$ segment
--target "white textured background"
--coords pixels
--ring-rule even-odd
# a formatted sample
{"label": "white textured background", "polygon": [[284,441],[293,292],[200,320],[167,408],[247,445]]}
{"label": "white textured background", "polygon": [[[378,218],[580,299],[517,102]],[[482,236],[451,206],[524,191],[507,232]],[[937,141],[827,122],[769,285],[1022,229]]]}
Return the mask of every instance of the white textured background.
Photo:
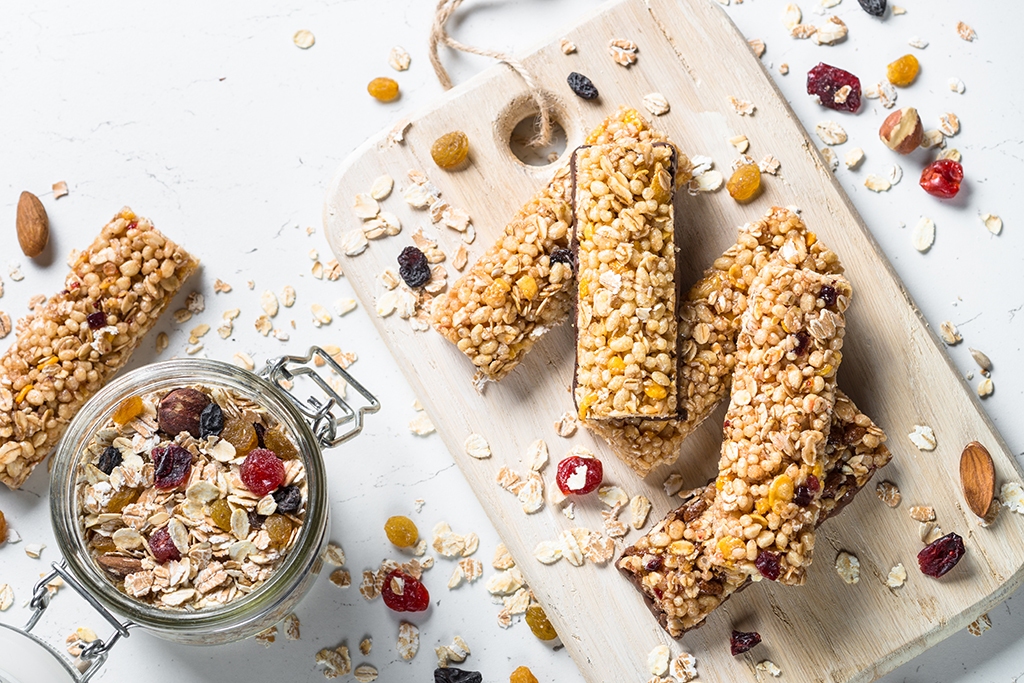
{"label": "white textured background", "polygon": [[[441,91],[426,60],[426,38],[434,3],[427,0],[309,2],[266,0],[227,3],[37,2],[0,2],[0,275],[6,288],[0,307],[16,320],[34,294],[51,294],[61,286],[68,250],[84,247],[107,219],[126,203],[203,259],[204,268],[188,286],[207,295],[207,311],[183,326],[162,322],[172,341],[164,357],[183,352],[190,327],[205,321],[215,328],[226,308],[242,308],[232,339],[206,336],[206,354],[226,360],[242,349],[258,360],[328,342],[360,355],[352,371],[379,394],[385,409],[370,419],[364,436],[327,456],[332,485],[333,538],[344,546],[354,578],[392,553],[380,527],[387,515],[411,514],[425,534],[440,519],[481,535],[479,557],[488,569],[497,535],[438,438],[415,438],[407,432],[414,398],[361,308],[321,330],[312,327],[308,305],[352,296],[346,281],[317,281],[310,276],[310,248],[330,259],[320,224],[320,207],[328,179],[339,162],[367,136],[431,102]],[[1018,198],[1024,166],[1017,27],[1024,13],[1015,3],[900,0],[909,13],[876,21],[847,0],[832,10],[851,27],[847,42],[831,48],[789,38],[781,22],[782,1],[751,0],[725,9],[745,34],[768,44],[764,62],[808,129],[826,118],[840,120],[852,138],[836,152],[860,145],[868,155],[860,169],[836,173],[930,323],[957,323],[966,341],[948,351],[962,373],[977,372],[966,347],[982,348],[993,360],[996,391],[982,404],[1016,454],[1024,457],[1024,370],[1019,362],[1024,331],[1024,211]],[[312,661],[316,650],[346,641],[353,651],[367,634],[375,639],[371,656],[353,658],[379,667],[382,681],[430,681],[434,646],[461,633],[474,649],[466,667],[483,671],[487,681],[504,681],[515,666],[527,663],[542,681],[580,681],[572,661],[535,640],[523,623],[503,632],[482,582],[447,591],[448,562],[442,562],[425,579],[434,596],[431,611],[412,619],[421,625],[421,654],[409,664],[397,659],[393,645],[398,621],[380,602],[366,603],[354,588],[339,590],[323,577],[300,608],[302,640],[278,642],[266,650],[251,641],[209,650],[174,646],[138,632],[119,646],[99,680],[198,681],[320,680]],[[877,140],[876,130],[888,111],[868,99],[857,117],[824,111],[804,94],[805,73],[822,60],[857,73],[865,86],[883,78],[886,63],[911,51],[924,65],[916,84],[899,92],[898,106],[917,106],[930,129],[945,110],[959,115],[963,131],[949,143],[962,151],[967,180],[959,198],[941,203],[915,186],[925,151],[901,161],[907,175],[889,194],[873,195],[862,184],[867,172],[881,173],[896,160]],[[887,681],[1017,681],[1024,673],[1024,618],[1018,597],[990,613],[995,627],[980,638],[960,633],[883,679]],[[558,37],[558,30],[599,6],[590,0],[469,0],[452,21],[452,33],[464,42],[518,52]],[[33,581],[57,558],[48,518],[46,473],[39,470],[20,493],[0,489],[0,507],[27,542],[47,543],[42,561],[27,558],[19,545],[0,546],[0,580],[15,589],[16,603],[0,620],[20,624]],[[14,209],[23,188],[39,194],[51,218],[51,248],[35,262],[21,256],[14,233]],[[262,289],[279,290],[288,283],[298,290],[298,304],[277,318],[297,322],[289,343],[260,337],[253,328]],[[107,633],[83,602],[64,590],[38,631],[59,642],[79,624]],[[379,74],[397,78],[404,93],[399,101],[384,106],[367,97],[364,84]],[[924,256],[911,247],[910,230],[922,215],[937,225],[936,245]],[[456,84],[489,65],[485,59],[444,53]],[[404,45],[414,57],[411,70],[397,75],[385,63],[392,45]],[[977,216],[982,211],[999,214],[1006,224],[1002,236],[989,236]],[[307,52],[293,46],[292,33],[309,28],[318,42]],[[954,33],[958,19],[975,27],[979,40],[967,44]],[[135,356],[134,367],[156,360],[151,336]],[[816,0],[802,0],[805,22],[821,23]],[[49,187],[66,179],[71,194],[55,202]],[[215,277],[235,285],[230,295],[212,295]],[[960,77],[968,88],[962,96],[947,89],[949,77]],[[8,264],[20,264],[27,277],[16,283],[8,276]],[[812,672],[785,671],[783,680],[804,681]],[[931,42],[924,51],[906,45],[913,35]],[[427,500],[422,513],[412,513],[416,498]],[[699,152],[699,141],[684,141],[688,151]],[[789,62],[790,75],[777,74],[781,62]]]}

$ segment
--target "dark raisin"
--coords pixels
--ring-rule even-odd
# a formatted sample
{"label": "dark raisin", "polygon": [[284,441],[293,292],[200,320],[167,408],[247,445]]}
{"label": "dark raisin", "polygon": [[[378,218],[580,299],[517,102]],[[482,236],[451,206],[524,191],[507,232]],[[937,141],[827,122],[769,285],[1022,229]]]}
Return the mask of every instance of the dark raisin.
{"label": "dark raisin", "polygon": [[793,349],[794,353],[798,356],[804,355],[809,349],[811,338],[806,332],[800,331],[795,335],[796,343]]}
{"label": "dark raisin", "polygon": [[483,679],[481,673],[472,671],[467,671],[451,667],[434,669],[434,683],[482,683]]}
{"label": "dark raisin", "polygon": [[646,561],[644,566],[646,571],[658,571],[663,568],[664,564],[662,556],[658,555],[652,557]]}
{"label": "dark raisin", "polygon": [[262,449],[266,449],[265,435],[267,430],[265,426],[260,423],[253,423],[253,427],[257,437],[258,448]]}
{"label": "dark raisin", "polygon": [[598,91],[591,80],[584,75],[577,72],[571,72],[567,78],[567,82],[571,90],[578,96],[583,99],[588,100],[596,99],[599,95]]}
{"label": "dark raisin", "polygon": [[758,555],[755,561],[755,565],[762,575],[772,581],[777,580],[781,573],[781,564],[778,555],[770,551],[762,550]]}
{"label": "dark raisin", "polygon": [[793,502],[800,507],[807,507],[814,499],[815,494],[819,491],[821,487],[818,478],[813,475],[809,475],[805,483],[796,487]]}
{"label": "dark raisin", "polygon": [[840,489],[845,483],[847,478],[846,475],[838,471],[832,471],[826,478],[824,484],[822,496],[828,498],[834,499]]}
{"label": "dark raisin", "polygon": [[694,500],[687,504],[683,512],[683,520],[685,523],[689,523],[701,515],[707,509],[707,501],[702,497]]}
{"label": "dark raisin", "polygon": [[154,464],[154,486],[159,489],[170,489],[178,486],[188,479],[191,469],[192,455],[189,451],[174,443],[170,443],[166,446],[154,448],[151,453],[151,457]]}
{"label": "dark raisin", "polygon": [[200,413],[200,438],[206,438],[212,435],[220,435],[223,430],[224,424],[224,420],[223,411],[217,403],[211,403]]}
{"label": "dark raisin", "polygon": [[294,485],[288,485],[280,488],[272,493],[273,497],[276,502],[278,512],[287,513],[291,513],[295,512],[301,507],[302,497],[300,489]]}
{"label": "dark raisin", "polygon": [[760,643],[762,639],[759,633],[755,632],[742,632],[733,630],[730,639],[730,643],[731,655],[737,656],[748,651]]}
{"label": "dark raisin", "polygon": [[700,580],[697,585],[698,589],[703,593],[717,596],[722,594],[724,590],[722,583],[716,580]]}
{"label": "dark raisin", "polygon": [[867,432],[867,428],[854,424],[852,424],[847,426],[842,435],[843,443],[847,445],[853,445],[858,443],[863,439]]}
{"label": "dark raisin", "polygon": [[107,446],[100,456],[95,466],[109,476],[113,469],[122,463],[122,456],[119,450],[112,446]]}
{"label": "dark raisin", "polygon": [[[807,93],[818,97],[819,103],[824,107],[838,111],[855,112],[861,107],[861,85],[859,79],[850,72],[822,63],[820,63],[808,72],[807,81]],[[850,90],[843,101],[836,101],[836,94],[845,86],[849,86]]]}
{"label": "dark raisin", "polygon": [[408,286],[414,288],[420,287],[428,283],[431,278],[430,266],[424,253],[415,246],[408,246],[398,255],[399,274]]}
{"label": "dark raisin", "polygon": [[966,552],[965,546],[962,538],[957,533],[951,533],[936,540],[921,550],[918,555],[918,561],[921,572],[929,576],[937,578],[944,575],[957,565]]}
{"label": "dark raisin", "polygon": [[572,253],[570,249],[564,248],[558,248],[551,253],[550,260],[551,263],[563,263],[571,266],[573,262]]}
{"label": "dark raisin", "polygon": [[155,531],[150,537],[148,544],[157,562],[162,563],[170,560],[177,561],[181,559],[181,555],[170,536],[168,528],[169,527],[165,526]]}
{"label": "dark raisin", "polygon": [[99,329],[106,326],[107,320],[106,314],[102,312],[95,312],[87,315],[87,322],[90,328],[94,330]]}
{"label": "dark raisin", "polygon": [[247,513],[248,519],[251,529],[261,530],[267,518],[265,515],[261,515],[254,510],[256,509],[250,509]]}
{"label": "dark raisin", "polygon": [[857,0],[864,11],[873,16],[882,17],[885,13],[887,4],[885,0]]}
{"label": "dark raisin", "polygon": [[829,285],[823,285],[820,290],[819,296],[824,302],[827,307],[831,307],[835,305],[837,298],[837,293],[835,288]]}

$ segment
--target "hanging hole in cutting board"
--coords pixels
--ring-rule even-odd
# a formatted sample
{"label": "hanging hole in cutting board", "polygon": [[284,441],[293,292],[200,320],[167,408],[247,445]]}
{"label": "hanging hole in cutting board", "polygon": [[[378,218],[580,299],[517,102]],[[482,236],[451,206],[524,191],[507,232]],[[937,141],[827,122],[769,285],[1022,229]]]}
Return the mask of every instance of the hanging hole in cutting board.
{"label": "hanging hole in cutting board", "polygon": [[542,147],[532,147],[528,143],[536,134],[540,127],[540,114],[532,114],[521,120],[512,130],[508,143],[512,152],[520,161],[529,166],[546,166],[555,162],[565,153],[567,146],[567,135],[558,120],[552,120],[552,134],[550,143]]}
{"label": "hanging hole in cutting board", "polygon": [[496,117],[494,125],[495,141],[500,151],[508,150],[510,159],[531,169],[540,169],[567,158],[568,139],[578,139],[575,120],[568,116],[561,100],[552,93],[544,91],[543,95],[550,105],[552,132],[551,142],[543,147],[532,147],[527,143],[539,132],[540,119],[538,106],[531,93],[523,92],[512,99]]}

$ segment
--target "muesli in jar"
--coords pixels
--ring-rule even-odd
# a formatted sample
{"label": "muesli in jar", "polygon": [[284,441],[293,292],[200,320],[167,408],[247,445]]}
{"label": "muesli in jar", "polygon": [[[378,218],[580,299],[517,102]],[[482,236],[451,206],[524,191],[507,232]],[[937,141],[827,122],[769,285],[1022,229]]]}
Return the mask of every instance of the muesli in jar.
{"label": "muesli in jar", "polygon": [[263,406],[226,388],[195,385],[126,398],[87,445],[78,466],[77,507],[89,554],[117,588],[138,601],[162,609],[200,610],[229,603],[258,589],[281,566],[300,533],[306,513],[307,489],[305,469],[297,448],[283,426]]}

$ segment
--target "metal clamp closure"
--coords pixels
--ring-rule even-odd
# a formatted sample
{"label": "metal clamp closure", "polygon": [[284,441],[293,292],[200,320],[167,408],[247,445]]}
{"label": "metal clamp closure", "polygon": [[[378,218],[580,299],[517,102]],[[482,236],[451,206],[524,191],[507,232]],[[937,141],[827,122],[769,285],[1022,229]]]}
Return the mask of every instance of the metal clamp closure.
{"label": "metal clamp closure", "polygon": [[[313,431],[322,447],[334,447],[354,437],[362,431],[364,414],[379,412],[380,402],[365,388],[339,365],[324,349],[314,345],[306,356],[283,356],[269,361],[258,374],[279,388],[310,423]],[[333,389],[315,367],[315,358],[321,359],[326,366],[341,377],[365,400],[366,404],[354,409]],[[307,375],[327,397],[326,402],[311,396],[302,401],[291,392],[290,386],[295,377]]]}

